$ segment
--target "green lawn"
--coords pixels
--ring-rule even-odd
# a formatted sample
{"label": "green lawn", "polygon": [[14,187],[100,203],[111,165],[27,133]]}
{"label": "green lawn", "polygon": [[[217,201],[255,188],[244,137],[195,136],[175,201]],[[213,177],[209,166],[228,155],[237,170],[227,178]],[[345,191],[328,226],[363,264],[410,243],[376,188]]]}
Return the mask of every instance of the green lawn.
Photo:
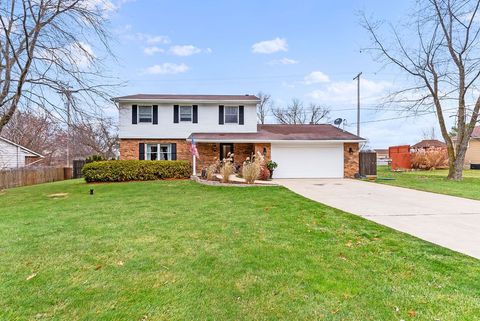
{"label": "green lawn", "polygon": [[[388,166],[378,166],[377,171],[377,183],[385,184],[439,193],[480,200],[480,170],[464,170],[464,179],[461,181],[451,181],[446,179],[448,172],[447,170],[419,171],[405,172],[391,172]],[[393,178],[393,180],[383,180],[380,178]]]}
{"label": "green lawn", "polygon": [[[88,185],[78,180],[0,191],[0,320],[318,320],[480,320],[480,261],[464,256],[306,199],[280,187],[229,188],[199,185],[190,181],[163,181]],[[93,197],[87,193],[90,187],[96,188]]]}

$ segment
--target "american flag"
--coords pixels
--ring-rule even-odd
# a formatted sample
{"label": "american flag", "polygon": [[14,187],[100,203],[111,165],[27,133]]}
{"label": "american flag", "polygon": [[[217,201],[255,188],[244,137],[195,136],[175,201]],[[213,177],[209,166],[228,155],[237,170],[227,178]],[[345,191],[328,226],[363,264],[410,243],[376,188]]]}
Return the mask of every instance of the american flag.
{"label": "american flag", "polygon": [[197,149],[196,146],[194,138],[192,136],[192,140],[190,148],[191,155],[197,157],[195,158],[199,158],[199,154]]}

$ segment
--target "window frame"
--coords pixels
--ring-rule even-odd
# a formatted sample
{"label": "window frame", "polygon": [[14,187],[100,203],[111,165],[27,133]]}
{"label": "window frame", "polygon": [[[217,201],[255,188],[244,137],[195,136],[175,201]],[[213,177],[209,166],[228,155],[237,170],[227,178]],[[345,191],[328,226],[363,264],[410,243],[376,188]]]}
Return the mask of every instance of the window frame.
{"label": "window frame", "polygon": [[[239,106],[224,106],[224,124],[239,124]],[[236,122],[227,122],[227,109],[229,108],[235,108],[236,112]],[[232,114],[229,114],[229,116],[232,116]]]}
{"label": "window frame", "polygon": [[[138,106],[137,119],[137,123],[140,124],[149,124],[153,123],[153,105],[140,105]],[[150,121],[141,121],[141,115],[140,117],[141,112],[139,111],[143,108],[149,108],[150,112]]]}
{"label": "window frame", "polygon": [[[193,106],[191,105],[180,105],[179,108],[179,122],[188,123],[192,123],[193,121]],[[190,120],[182,120],[182,108],[189,108],[190,114]]]}
{"label": "window frame", "polygon": [[[164,159],[160,156],[165,154],[167,155],[167,159],[166,160],[172,160],[172,144],[170,143],[164,144],[160,143],[156,144],[151,144],[147,143],[146,145],[145,143],[145,160],[152,160],[151,158],[152,152],[150,151],[149,153],[149,146],[151,149],[151,146],[155,146],[157,150],[155,153],[156,153],[156,159],[153,160],[164,160]],[[167,147],[167,152],[161,152],[161,147]]]}

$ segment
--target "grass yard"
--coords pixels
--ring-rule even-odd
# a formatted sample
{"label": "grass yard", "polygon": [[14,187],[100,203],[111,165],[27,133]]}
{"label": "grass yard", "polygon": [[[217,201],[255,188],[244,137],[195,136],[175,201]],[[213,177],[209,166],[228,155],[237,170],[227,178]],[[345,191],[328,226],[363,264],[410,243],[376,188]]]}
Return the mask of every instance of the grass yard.
{"label": "grass yard", "polygon": [[[480,320],[480,262],[354,216],[305,199],[281,187],[234,188],[205,186],[189,181],[162,181],[87,185],[82,181],[75,180],[2,191],[0,197],[0,320],[279,320],[471,320]],[[87,195],[90,187],[95,188],[95,196]]]}
{"label": "grass yard", "polygon": [[464,170],[464,179],[461,181],[450,181],[446,179],[449,170],[418,171],[406,172],[391,172],[388,166],[377,166],[377,176],[380,178],[394,178],[394,180],[377,180],[377,183],[385,184],[416,189],[426,191],[480,200],[480,170]]}

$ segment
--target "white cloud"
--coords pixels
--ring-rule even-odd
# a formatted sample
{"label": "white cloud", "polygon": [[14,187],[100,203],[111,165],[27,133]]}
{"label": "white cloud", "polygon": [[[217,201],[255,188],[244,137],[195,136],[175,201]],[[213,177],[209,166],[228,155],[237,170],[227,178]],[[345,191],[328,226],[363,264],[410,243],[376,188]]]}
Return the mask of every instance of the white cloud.
{"label": "white cloud", "polygon": [[88,10],[111,11],[115,10],[117,8],[115,4],[112,2],[108,0],[85,0],[79,4],[84,6],[82,7]]}
{"label": "white cloud", "polygon": [[284,57],[284,58],[273,60],[268,63],[268,64],[273,65],[287,65],[298,64],[299,62],[299,61],[292,59]]}
{"label": "white cloud", "polygon": [[174,55],[179,56],[190,56],[201,52],[203,51],[199,48],[192,45],[177,45],[170,47],[169,51]]}
{"label": "white cloud", "polygon": [[92,63],[95,56],[94,52],[92,48],[89,44],[82,42],[72,43],[70,45],[60,48],[53,48],[48,49],[46,48],[42,48],[37,50],[38,56],[48,61],[51,60],[62,60],[79,69],[86,69],[91,66]]}
{"label": "white cloud", "polygon": [[151,45],[156,44],[166,44],[170,43],[170,40],[168,36],[160,35],[152,35],[140,33],[137,34],[140,40],[145,41],[146,41],[146,43]]}
{"label": "white cloud", "polygon": [[156,46],[150,46],[152,47],[148,47],[144,48],[144,53],[147,55],[153,55],[157,53],[161,53],[165,51],[163,49]]}
{"label": "white cloud", "polygon": [[304,83],[307,84],[325,83],[330,81],[329,76],[320,71],[314,71],[304,77]]}
{"label": "white cloud", "polygon": [[92,61],[95,57],[92,47],[88,44],[83,42],[78,42],[80,43],[76,43],[72,44],[70,50],[71,56],[76,63],[79,68],[85,68],[89,67],[92,62]]}
{"label": "white cloud", "polygon": [[278,38],[278,37],[274,39],[258,42],[252,45],[252,52],[254,53],[271,54],[277,52],[283,51],[287,51],[288,50],[288,46],[287,41],[285,38]]}
{"label": "white cloud", "polygon": [[179,64],[173,63],[164,63],[162,64],[157,64],[152,66],[145,69],[145,73],[150,74],[158,74],[162,75],[169,74],[174,74],[183,73],[189,70],[189,66],[183,63]]}
{"label": "white cloud", "polygon": [[204,53],[211,53],[212,49],[210,48],[202,49],[192,45],[175,45],[171,47],[170,46],[169,52],[174,55],[179,56],[190,56],[195,54]]}
{"label": "white cloud", "polygon": [[[357,83],[354,81],[339,81],[330,83],[324,88],[315,90],[309,93],[308,96],[318,101],[327,102],[341,102],[352,103],[356,102],[357,92]],[[373,81],[366,79],[361,79],[361,93],[362,101],[370,101],[381,98],[386,95],[386,90],[392,87],[392,83],[385,81]]]}

